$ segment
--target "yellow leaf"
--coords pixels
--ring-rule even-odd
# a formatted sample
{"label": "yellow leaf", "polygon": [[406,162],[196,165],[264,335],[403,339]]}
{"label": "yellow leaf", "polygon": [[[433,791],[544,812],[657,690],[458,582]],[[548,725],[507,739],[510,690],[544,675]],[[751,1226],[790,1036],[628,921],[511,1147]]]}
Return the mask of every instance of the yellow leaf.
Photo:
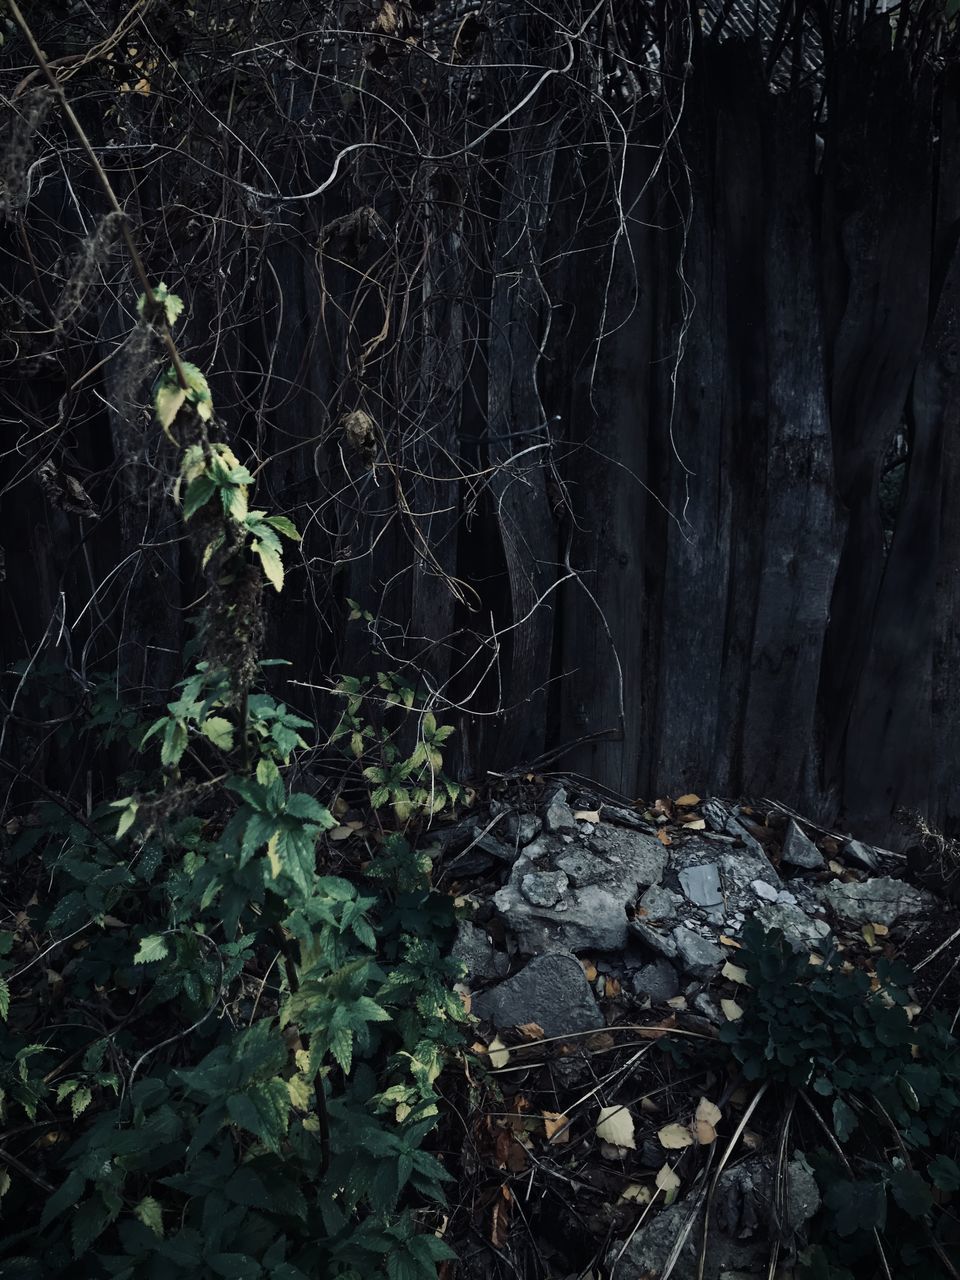
{"label": "yellow leaf", "polygon": [[738,984],[744,985],[747,984],[747,975],[745,969],[732,963],[733,962],[727,961],[721,970],[721,975]]}
{"label": "yellow leaf", "polygon": [[716,1139],[716,1131],[715,1127],[703,1121],[696,1121],[695,1119],[692,1130],[698,1143],[702,1145],[711,1145]]}
{"label": "yellow leaf", "polygon": [[889,926],[877,922],[873,922],[871,927],[877,937],[886,937],[889,933]]}
{"label": "yellow leaf", "polygon": [[680,1185],[680,1179],[668,1163],[665,1163],[657,1174],[655,1179],[656,1185],[659,1189],[665,1192],[676,1191]]}
{"label": "yellow leaf", "polygon": [[700,803],[700,797],[694,793],[689,793],[677,798],[675,804],[680,807],[691,807]]}
{"label": "yellow leaf", "polygon": [[556,1145],[568,1143],[570,1136],[570,1124],[569,1117],[564,1114],[543,1110],[542,1115],[546,1139],[552,1144]]}
{"label": "yellow leaf", "polygon": [[291,1105],[299,1111],[308,1111],[312,1105],[314,1094],[309,1079],[303,1075],[297,1075],[286,1081]]}
{"label": "yellow leaf", "polygon": [[155,408],[157,419],[166,434],[170,436],[170,428],[179,411],[186,399],[187,391],[175,383],[164,381],[157,390],[155,400]]}
{"label": "yellow leaf", "polygon": [[684,1010],[687,1008],[687,1001],[685,997],[681,995],[678,995],[667,1000],[667,1005],[675,1009]]}
{"label": "yellow leaf", "polygon": [[716,1140],[716,1126],[719,1122],[722,1114],[719,1108],[712,1102],[702,1096],[695,1113],[693,1131],[700,1145],[709,1145]]}
{"label": "yellow leaf", "polygon": [[583,821],[595,824],[600,822],[600,810],[578,810],[573,813],[574,820]]}
{"label": "yellow leaf", "polygon": [[742,949],[742,944],[735,939],[727,935],[721,933],[719,936],[719,941],[721,945],[727,946],[736,949]]}
{"label": "yellow leaf", "polygon": [[272,877],[276,879],[279,875],[282,869],[282,865],[278,852],[279,832],[275,832],[270,838],[267,847],[267,852],[270,863]]}
{"label": "yellow leaf", "polygon": [[723,1012],[727,1020],[732,1021],[738,1021],[743,1015],[743,1010],[735,1000],[729,999],[722,999],[720,1003]]}
{"label": "yellow leaf", "polygon": [[869,946],[872,947],[876,946],[876,936],[873,925],[869,923],[865,923],[862,927],[862,935]]}
{"label": "yellow leaf", "polygon": [[714,1126],[717,1125],[722,1117],[722,1113],[719,1107],[714,1103],[705,1097],[701,1097],[696,1110],[695,1117],[697,1121],[704,1121]]}
{"label": "yellow leaf", "polygon": [[706,822],[702,819],[695,819],[684,824],[684,830],[706,830]]}
{"label": "yellow leaf", "polygon": [[597,969],[594,963],[589,959],[581,958],[580,962],[588,982],[593,983],[596,979],[598,975]]}
{"label": "yellow leaf", "polygon": [[674,1123],[661,1128],[658,1132],[657,1136],[662,1146],[668,1149],[679,1149],[693,1145],[695,1139],[688,1127],[678,1123]]}
{"label": "yellow leaf", "polygon": [[506,1066],[510,1059],[510,1052],[502,1041],[498,1035],[491,1041],[488,1049],[490,1064],[495,1069],[500,1069]]}
{"label": "yellow leaf", "polygon": [[601,1107],[600,1117],[596,1126],[596,1135],[599,1140],[621,1148],[636,1149],[633,1117],[625,1106]]}
{"label": "yellow leaf", "polygon": [[649,1188],[639,1184],[629,1184],[620,1194],[620,1201],[632,1202],[643,1204],[649,1203],[651,1199],[651,1193]]}

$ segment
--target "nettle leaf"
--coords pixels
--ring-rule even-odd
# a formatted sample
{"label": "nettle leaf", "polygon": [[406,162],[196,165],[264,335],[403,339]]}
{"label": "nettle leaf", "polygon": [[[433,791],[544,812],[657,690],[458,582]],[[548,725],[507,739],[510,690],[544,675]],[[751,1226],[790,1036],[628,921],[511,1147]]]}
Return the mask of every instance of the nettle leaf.
{"label": "nettle leaf", "polygon": [[134,959],[134,964],[143,964],[156,962],[165,958],[168,954],[168,944],[162,935],[151,935],[142,939]]}
{"label": "nettle leaf", "polygon": [[128,832],[135,822],[139,806],[138,801],[131,798],[112,802],[111,807],[121,809],[115,838],[120,839]]}
{"label": "nettle leaf", "polygon": [[188,520],[209,501],[217,487],[212,478],[204,472],[198,475],[189,483],[184,497],[183,510],[184,519]]}
{"label": "nettle leaf", "polygon": [[186,723],[178,718],[167,718],[161,748],[161,763],[167,767],[174,767],[178,765],[186,749],[188,741],[188,733]]}
{"label": "nettle leaf", "polygon": [[239,523],[243,523],[247,514],[248,506],[248,497],[247,490],[243,485],[231,484],[221,487],[220,491],[222,504],[225,514]]}
{"label": "nettle leaf", "polygon": [[201,725],[201,731],[215,746],[224,751],[232,751],[234,743],[234,727],[229,720],[220,716],[208,716]]}
{"label": "nettle leaf", "polygon": [[11,997],[9,986],[5,978],[0,977],[0,1020],[6,1021],[8,1017]]}
{"label": "nettle leaf", "polygon": [[282,590],[284,581],[284,571],[281,557],[277,551],[260,540],[254,540],[251,545],[251,550],[259,557],[265,576],[278,593]]}
{"label": "nettle leaf", "polygon": [[[212,398],[207,380],[202,371],[194,364],[187,362],[181,362],[181,367],[189,389],[188,397],[195,407],[198,415],[203,421],[209,421],[213,415],[213,405]],[[171,367],[171,371],[176,380],[176,371]]]}
{"label": "nettle leaf", "polygon": [[280,515],[266,517],[264,522],[291,540],[298,542],[301,540],[301,536],[295,526],[287,517]]}
{"label": "nettle leaf", "polygon": [[322,806],[316,799],[306,793],[299,792],[289,795],[286,805],[286,815],[316,824],[325,829],[331,829],[337,825],[337,821],[326,807]]}
{"label": "nettle leaf", "polygon": [[158,1201],[153,1196],[145,1196],[134,1209],[135,1217],[156,1235],[161,1238],[164,1234],[162,1220],[162,1210]]}

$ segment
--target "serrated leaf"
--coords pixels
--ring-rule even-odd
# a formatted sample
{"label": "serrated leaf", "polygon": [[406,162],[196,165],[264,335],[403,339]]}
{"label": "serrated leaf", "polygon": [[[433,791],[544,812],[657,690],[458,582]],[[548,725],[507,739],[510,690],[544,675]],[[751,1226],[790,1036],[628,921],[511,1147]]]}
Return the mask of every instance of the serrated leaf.
{"label": "serrated leaf", "polygon": [[229,720],[220,716],[209,716],[201,723],[201,732],[218,748],[225,751],[232,751],[234,742],[234,727]]}
{"label": "serrated leaf", "polygon": [[281,859],[279,853],[280,833],[275,831],[268,841],[267,846],[267,854],[270,864],[271,874],[274,879],[278,878],[283,868]]}
{"label": "serrated leaf", "polygon": [[248,508],[248,498],[247,489],[241,485],[232,484],[221,488],[221,500],[225,514],[239,523],[243,523],[246,517]]}
{"label": "serrated leaf", "polygon": [[168,947],[164,938],[159,935],[151,935],[142,939],[134,959],[134,964],[143,964],[155,962],[164,959],[168,953]]}
{"label": "serrated leaf", "polygon": [[266,523],[288,538],[299,543],[302,537],[292,522],[285,516],[277,515],[266,517]]}
{"label": "serrated leaf", "polygon": [[636,1149],[634,1118],[627,1107],[621,1106],[601,1107],[600,1114],[596,1127],[596,1135],[599,1140],[621,1148]]}
{"label": "serrated leaf", "polygon": [[281,558],[277,551],[258,540],[254,540],[251,545],[251,549],[259,558],[266,577],[278,592],[282,590],[284,579],[284,571]]}
{"label": "serrated leaf", "polygon": [[131,800],[127,802],[120,815],[115,836],[118,839],[122,838],[133,825],[136,819],[138,808],[138,801]]}
{"label": "serrated leaf", "polygon": [[172,425],[180,409],[186,400],[187,391],[179,386],[174,376],[172,383],[166,380],[162,380],[155,393],[154,403],[156,418],[166,434],[170,435],[169,429]]}
{"label": "serrated leaf", "polygon": [[216,488],[214,481],[205,473],[200,473],[189,483],[184,497],[183,510],[184,520],[188,520],[209,501]]}
{"label": "serrated leaf", "polygon": [[90,1088],[86,1087],[80,1087],[73,1092],[70,1099],[71,1105],[71,1111],[73,1119],[77,1119],[89,1105],[92,1099],[92,1092]]}
{"label": "serrated leaf", "polygon": [[6,1021],[9,1013],[10,1003],[11,996],[9,986],[5,978],[0,977],[0,1020]]}
{"label": "serrated leaf", "polygon": [[687,1126],[677,1123],[673,1123],[660,1129],[657,1134],[660,1144],[667,1149],[681,1149],[693,1145],[696,1139]]}
{"label": "serrated leaf", "polygon": [[159,1237],[163,1237],[162,1211],[159,1202],[151,1196],[145,1196],[137,1205],[134,1210],[135,1217],[156,1235]]}
{"label": "serrated leaf", "polygon": [[262,757],[258,762],[256,768],[256,777],[258,782],[263,786],[268,786],[279,778],[279,771],[276,764],[271,760]]}

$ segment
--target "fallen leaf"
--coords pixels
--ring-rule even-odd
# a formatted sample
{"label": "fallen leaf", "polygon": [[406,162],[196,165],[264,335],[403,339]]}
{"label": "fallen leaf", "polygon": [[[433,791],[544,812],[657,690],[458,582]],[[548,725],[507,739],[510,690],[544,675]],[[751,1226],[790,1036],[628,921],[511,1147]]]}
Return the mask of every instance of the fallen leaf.
{"label": "fallen leaf", "polygon": [[453,987],[454,992],[459,995],[463,1004],[466,1013],[470,1013],[472,1005],[472,996],[468,987],[462,983],[456,983]]}
{"label": "fallen leaf", "polygon": [[816,966],[820,966],[824,964],[823,958],[818,953],[810,953],[808,956],[808,964]]}
{"label": "fallen leaf", "polygon": [[748,1149],[754,1150],[759,1149],[762,1144],[762,1140],[759,1134],[749,1129],[745,1129],[742,1134],[741,1140]]}
{"label": "fallen leaf", "polygon": [[623,1106],[602,1107],[596,1127],[596,1135],[599,1140],[621,1148],[636,1149],[633,1118],[629,1110]]}
{"label": "fallen leaf", "polygon": [[503,1249],[506,1245],[509,1232],[509,1205],[511,1198],[508,1186],[504,1185],[501,1189],[501,1196],[494,1205],[491,1226],[491,1242],[497,1249]]}
{"label": "fallen leaf", "polygon": [[743,1010],[735,1000],[729,999],[722,999],[720,1002],[722,1011],[728,1021],[738,1021],[743,1015]]}
{"label": "fallen leaf", "polygon": [[686,830],[706,830],[706,822],[701,818],[697,818],[683,824]]}
{"label": "fallen leaf", "polygon": [[651,1193],[649,1188],[640,1184],[633,1183],[628,1185],[621,1193],[619,1197],[621,1201],[632,1202],[643,1204],[648,1204],[652,1198]]}
{"label": "fallen leaf", "polygon": [[605,991],[604,993],[606,998],[615,998],[621,994],[621,985],[618,979],[607,975],[605,985]]}
{"label": "fallen leaf", "polygon": [[353,835],[353,829],[345,825],[339,825],[329,830],[328,835],[329,839],[336,841],[342,841]]}
{"label": "fallen leaf", "polygon": [[591,960],[581,958],[580,962],[588,982],[593,983],[596,979],[598,975],[598,971],[595,965]]}
{"label": "fallen leaf", "polygon": [[545,1136],[552,1145],[558,1145],[568,1143],[570,1138],[570,1120],[565,1114],[548,1111],[544,1111],[542,1115],[544,1126]]}
{"label": "fallen leaf", "polygon": [[506,1066],[510,1059],[510,1052],[502,1041],[498,1035],[490,1043],[488,1049],[490,1064],[495,1069],[500,1069]]}
{"label": "fallen leaf", "polygon": [[695,1116],[698,1121],[705,1121],[715,1126],[717,1125],[722,1117],[722,1111],[715,1103],[705,1097],[701,1097],[696,1110]]}
{"label": "fallen leaf", "polygon": [[543,1039],[545,1035],[544,1029],[537,1022],[531,1022],[519,1025],[515,1028],[525,1040],[532,1041]]}
{"label": "fallen leaf", "polygon": [[667,1149],[680,1149],[692,1145],[695,1140],[693,1135],[687,1126],[677,1123],[673,1123],[660,1129],[657,1134],[660,1144]]}
{"label": "fallen leaf", "polygon": [[[595,1052],[605,1051],[613,1048],[616,1044],[616,1040],[610,1032],[604,1031],[590,1037],[587,1041],[586,1047]],[[569,1045],[571,1051],[576,1051],[576,1045]]]}
{"label": "fallen leaf", "polygon": [[830,860],[828,864],[830,870],[834,872],[834,874],[839,876],[843,874],[845,870],[844,866],[835,860]]}
{"label": "fallen leaf", "polygon": [[655,1179],[656,1185],[659,1189],[665,1192],[676,1191],[680,1185],[680,1178],[667,1162],[666,1162],[658,1172]]}
{"label": "fallen leaf", "polygon": [[583,821],[595,824],[600,822],[600,810],[578,810],[573,813],[574,820]]}
{"label": "fallen leaf", "polygon": [[644,1096],[640,1102],[641,1111],[648,1113],[659,1113],[661,1108],[653,1098],[649,1096]]}
{"label": "fallen leaf", "polygon": [[671,1015],[660,1023],[655,1025],[639,1028],[636,1033],[639,1037],[647,1039],[658,1039],[674,1029],[676,1025],[676,1017]]}
{"label": "fallen leaf", "polygon": [[727,935],[721,933],[719,936],[719,940],[720,944],[737,949],[742,949],[742,944],[735,939]]}
{"label": "fallen leaf", "polygon": [[701,802],[701,798],[696,793],[687,793],[676,799],[675,804],[679,807],[689,807],[697,805]]}
{"label": "fallen leaf", "polygon": [[498,1132],[495,1142],[495,1150],[498,1166],[515,1173],[523,1171],[527,1165],[527,1155],[525,1149],[509,1130],[503,1129]]}
{"label": "fallen leaf", "polygon": [[872,924],[872,928],[876,936],[881,937],[885,937],[889,935],[889,927],[884,924],[873,922]]}
{"label": "fallen leaf", "polygon": [[684,1010],[687,1008],[687,1001],[685,997],[680,995],[670,998],[666,1001],[667,1005],[675,1009]]}
{"label": "fallen leaf", "polygon": [[665,829],[661,828],[657,832],[657,837],[661,843],[667,846],[671,845],[672,841],[670,836],[667,833]]}
{"label": "fallen leaf", "polygon": [[720,1109],[711,1101],[702,1096],[695,1112],[693,1131],[700,1145],[709,1145],[716,1140],[716,1127],[722,1116]]}
{"label": "fallen leaf", "polygon": [[876,947],[876,935],[873,925],[869,923],[865,923],[862,927],[861,933],[869,947]]}
{"label": "fallen leaf", "polygon": [[721,970],[721,975],[738,984],[743,985],[747,983],[747,975],[745,969],[732,963],[733,962],[727,961]]}

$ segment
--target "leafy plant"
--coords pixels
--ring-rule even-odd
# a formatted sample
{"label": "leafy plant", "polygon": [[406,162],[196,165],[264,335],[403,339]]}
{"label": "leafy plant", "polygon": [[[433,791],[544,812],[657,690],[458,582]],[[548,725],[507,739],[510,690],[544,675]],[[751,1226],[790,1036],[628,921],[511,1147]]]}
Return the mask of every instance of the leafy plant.
{"label": "leafy plant", "polygon": [[960,1047],[946,1019],[936,1015],[919,1021],[908,990],[914,977],[903,963],[880,959],[873,974],[836,962],[811,967],[807,955],[793,951],[780,931],[766,931],[752,920],[744,927],[742,959],[749,985],[742,1018],[723,1026],[720,1037],[731,1049],[747,1080],[774,1082],[797,1091],[828,1141],[810,1156],[824,1198],[815,1245],[806,1255],[804,1275],[819,1280],[845,1276],[848,1263],[861,1275],[863,1263],[881,1247],[899,1254],[898,1276],[949,1275],[960,1260],[960,1234],[941,1207],[960,1186],[960,1166],[957,1162],[960,1107]]}

